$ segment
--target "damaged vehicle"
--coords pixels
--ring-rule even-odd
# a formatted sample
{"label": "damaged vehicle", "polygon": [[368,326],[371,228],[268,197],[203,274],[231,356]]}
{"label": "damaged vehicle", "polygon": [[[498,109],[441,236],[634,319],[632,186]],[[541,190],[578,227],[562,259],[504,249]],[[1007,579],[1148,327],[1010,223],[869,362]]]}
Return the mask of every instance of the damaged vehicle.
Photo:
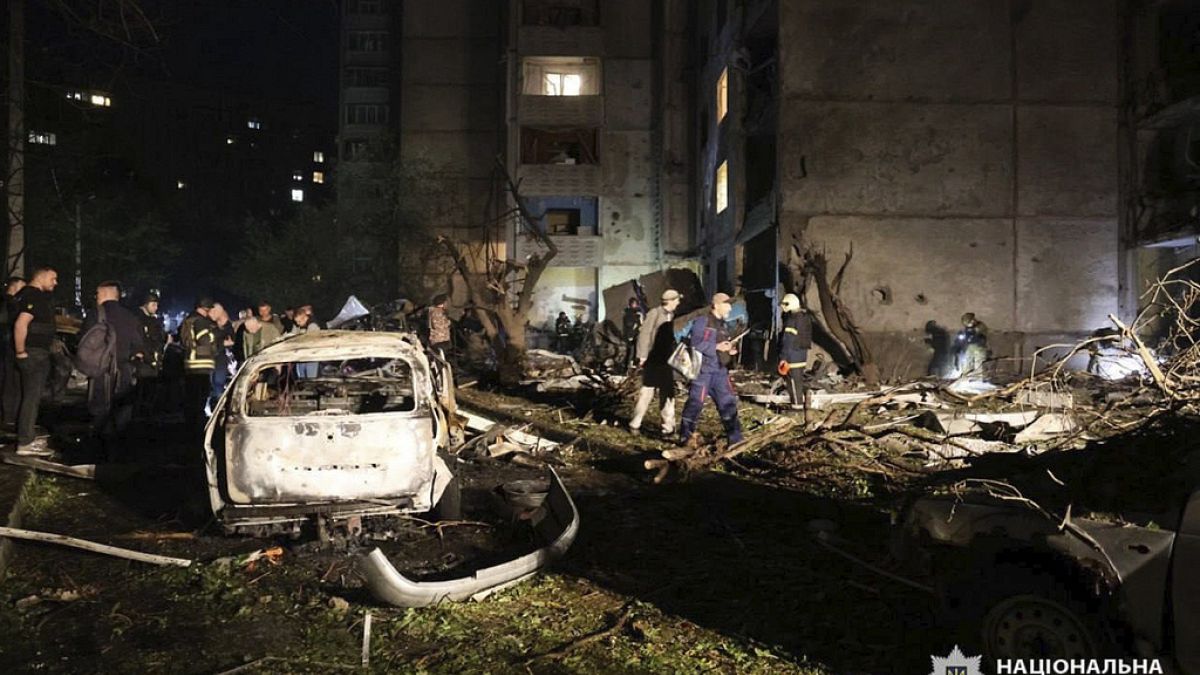
{"label": "damaged vehicle", "polygon": [[902,534],[897,538],[895,556],[938,579],[943,621],[965,652],[984,654],[988,659],[1095,658],[1125,655],[1160,659],[1185,674],[1200,673],[1200,509],[1200,483],[1173,513],[1163,515],[1162,526],[1149,522],[1142,526],[1092,519],[1055,516],[1017,495],[998,495],[992,490],[969,489],[960,493],[923,497],[907,509]]}
{"label": "damaged vehicle", "polygon": [[[416,336],[406,333],[327,330],[291,337],[266,347],[243,365],[214,409],[204,433],[209,500],[213,514],[226,532],[265,536],[300,533],[310,525],[321,539],[362,533],[364,519],[430,512],[429,520],[460,519],[460,483],[450,468],[464,439],[464,423],[458,414],[450,365],[438,356],[426,352]],[[541,547],[502,563],[447,579],[414,581],[401,574],[377,547],[358,560],[369,590],[382,601],[408,607],[477,598],[528,577],[571,547],[579,527],[579,515],[559,476],[552,469],[544,503],[524,515]]]}
{"label": "damaged vehicle", "polygon": [[227,532],[242,532],[261,536],[297,531],[303,523],[316,519],[322,526],[341,525],[363,517],[437,511],[447,517],[458,517],[458,486],[448,464],[447,452],[461,434],[451,427],[455,408],[451,370],[446,362],[428,356],[415,336],[401,333],[322,331],[289,338],[266,347],[244,364],[213,411],[206,429],[205,446],[209,496],[213,514]]}

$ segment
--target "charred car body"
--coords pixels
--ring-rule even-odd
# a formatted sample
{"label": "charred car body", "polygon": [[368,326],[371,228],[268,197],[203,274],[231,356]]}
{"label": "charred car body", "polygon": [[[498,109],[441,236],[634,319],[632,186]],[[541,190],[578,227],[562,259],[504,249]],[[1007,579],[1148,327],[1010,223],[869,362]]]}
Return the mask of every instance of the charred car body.
{"label": "charred car body", "polygon": [[[227,532],[263,535],[297,531],[309,521],[327,532],[365,518],[432,511],[443,518],[458,518],[459,482],[451,473],[449,452],[462,444],[450,366],[438,357],[427,354],[412,334],[331,330],[304,334],[272,344],[244,364],[217,405],[206,428],[205,443],[208,490],[213,514]],[[544,504],[524,517],[542,546],[510,560],[448,579],[418,582],[402,575],[378,548],[360,557],[359,564],[368,587],[378,599],[401,606],[414,607],[478,597],[530,576],[571,547],[579,527],[579,513],[556,472],[550,469],[549,489]]]}
{"label": "charred car body", "polygon": [[209,498],[213,512],[226,531],[262,534],[292,530],[314,516],[336,522],[358,517],[429,511],[442,500],[453,501],[455,483],[443,453],[452,445],[453,389],[449,365],[427,356],[417,339],[409,334],[336,331],[321,331],[283,340],[265,348],[243,365],[213,412],[206,429],[205,443]]}
{"label": "charred car body", "polygon": [[897,551],[899,557],[936,575],[941,582],[943,619],[965,651],[969,647],[991,659],[1094,658],[1122,655],[1161,659],[1161,663],[1188,675],[1200,671],[1200,484],[1160,526],[1139,526],[1088,519],[1054,516],[1018,498],[1005,498],[971,490],[962,494],[921,498],[908,509]]}

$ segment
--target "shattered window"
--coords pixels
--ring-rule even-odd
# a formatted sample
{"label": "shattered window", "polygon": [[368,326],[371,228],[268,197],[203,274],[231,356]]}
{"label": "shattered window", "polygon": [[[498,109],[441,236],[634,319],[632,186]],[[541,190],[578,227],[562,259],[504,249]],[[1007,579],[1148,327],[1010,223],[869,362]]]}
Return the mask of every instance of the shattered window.
{"label": "shattered window", "polygon": [[250,417],[283,417],[317,415],[356,415],[380,413],[413,412],[417,407],[411,367],[404,359],[384,358],[357,358],[353,359],[292,363],[266,367],[256,372],[247,394],[246,409]]}

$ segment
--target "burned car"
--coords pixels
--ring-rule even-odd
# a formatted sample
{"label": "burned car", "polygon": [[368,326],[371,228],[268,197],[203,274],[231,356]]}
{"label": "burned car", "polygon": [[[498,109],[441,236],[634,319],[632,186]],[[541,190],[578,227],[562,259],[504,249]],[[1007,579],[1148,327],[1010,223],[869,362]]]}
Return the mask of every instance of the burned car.
{"label": "burned car", "polygon": [[205,445],[209,497],[214,516],[227,532],[245,532],[259,535],[293,531],[312,519],[329,526],[368,516],[432,511],[436,507],[455,516],[456,485],[444,452],[452,445],[454,405],[452,378],[448,364],[426,354],[418,340],[410,334],[337,331],[307,333],[272,344],[245,362],[214,410],[206,428]]}
{"label": "burned car", "polygon": [[[271,345],[244,363],[213,412],[206,429],[205,444],[208,489],[213,515],[227,532],[260,536],[299,532],[309,523],[323,539],[331,533],[361,534],[364,519],[432,511],[433,520],[459,519],[460,482],[451,472],[452,453],[461,447],[465,430],[478,416],[458,416],[450,367],[442,358],[427,353],[412,334],[331,330],[304,334]],[[550,468],[544,503],[521,517],[540,547],[489,567],[459,569],[459,577],[417,580],[403,576],[378,547],[359,557],[358,563],[367,587],[381,601],[412,608],[479,597],[532,575],[571,546],[579,529],[579,514],[556,471]]]}
{"label": "burned car", "polygon": [[1072,518],[1069,510],[1055,515],[1015,491],[1006,491],[993,484],[922,498],[908,507],[901,536],[896,539],[895,555],[938,579],[943,621],[959,645],[992,659],[1087,659],[1122,655],[1158,659],[1184,673],[1200,673],[1200,497],[1200,484],[1159,521],[1139,524],[1094,518]]}

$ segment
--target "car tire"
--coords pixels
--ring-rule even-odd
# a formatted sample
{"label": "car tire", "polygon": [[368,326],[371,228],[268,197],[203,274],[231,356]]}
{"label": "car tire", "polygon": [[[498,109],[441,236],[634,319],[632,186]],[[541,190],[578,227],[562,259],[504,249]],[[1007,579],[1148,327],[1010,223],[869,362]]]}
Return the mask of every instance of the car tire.
{"label": "car tire", "polygon": [[1050,571],[1012,563],[995,564],[986,574],[966,574],[944,588],[943,622],[956,636],[964,652],[984,655],[986,661],[993,664],[996,659],[1091,659],[1114,655],[1117,649],[1098,613],[1073,592],[1073,586]]}
{"label": "car tire", "polygon": [[437,521],[450,521],[462,519],[461,489],[461,481],[458,476],[454,476],[444,489],[440,499],[431,512],[432,520]]}

